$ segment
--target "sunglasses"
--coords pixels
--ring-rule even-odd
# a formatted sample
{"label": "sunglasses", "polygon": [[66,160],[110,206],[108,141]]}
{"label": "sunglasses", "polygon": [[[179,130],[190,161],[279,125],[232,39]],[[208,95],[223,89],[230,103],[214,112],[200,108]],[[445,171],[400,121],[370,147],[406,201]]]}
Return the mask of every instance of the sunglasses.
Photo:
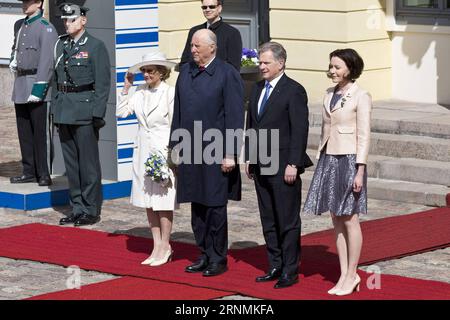
{"label": "sunglasses", "polygon": [[212,10],[217,8],[219,6],[217,5],[205,5],[201,6],[202,10],[204,10],[208,9],[208,8]]}

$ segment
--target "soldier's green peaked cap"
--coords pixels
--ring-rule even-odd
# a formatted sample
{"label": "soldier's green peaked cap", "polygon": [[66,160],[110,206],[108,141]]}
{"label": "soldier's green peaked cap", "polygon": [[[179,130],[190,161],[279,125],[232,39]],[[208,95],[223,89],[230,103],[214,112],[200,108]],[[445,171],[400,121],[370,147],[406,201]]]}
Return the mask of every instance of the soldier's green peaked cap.
{"label": "soldier's green peaked cap", "polygon": [[78,4],[68,3],[62,3],[59,7],[59,8],[61,12],[61,19],[73,19],[77,18],[81,16],[86,16],[87,11],[89,11],[89,8],[77,5]]}

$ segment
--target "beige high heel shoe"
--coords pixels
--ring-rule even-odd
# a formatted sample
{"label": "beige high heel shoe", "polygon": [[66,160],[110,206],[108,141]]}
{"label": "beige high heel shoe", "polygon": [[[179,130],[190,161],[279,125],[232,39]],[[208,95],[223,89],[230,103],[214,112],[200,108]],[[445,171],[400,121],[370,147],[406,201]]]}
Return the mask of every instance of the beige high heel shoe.
{"label": "beige high heel shoe", "polygon": [[343,296],[351,294],[356,290],[358,293],[360,289],[360,284],[361,280],[359,276],[357,275],[353,283],[351,288],[347,290],[339,290],[334,294],[338,296]]}
{"label": "beige high heel shoe", "polygon": [[155,259],[153,257],[149,256],[147,259],[141,262],[142,265],[150,265]]}
{"label": "beige high heel shoe", "polygon": [[331,295],[335,295],[339,290],[340,289],[334,287],[328,291],[326,292]]}
{"label": "beige high heel shoe", "polygon": [[153,260],[150,264],[150,266],[159,266],[171,261],[173,256],[174,251],[171,249],[169,249],[161,259],[157,260]]}

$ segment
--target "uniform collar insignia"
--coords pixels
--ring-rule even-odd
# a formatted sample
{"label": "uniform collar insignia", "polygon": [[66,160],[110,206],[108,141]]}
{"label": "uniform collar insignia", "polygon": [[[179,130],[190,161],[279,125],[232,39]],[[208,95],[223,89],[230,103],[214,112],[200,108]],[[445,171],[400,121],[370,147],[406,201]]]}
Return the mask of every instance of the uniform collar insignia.
{"label": "uniform collar insignia", "polygon": [[25,23],[27,25],[31,24],[36,21],[43,17],[43,14],[41,10],[36,16],[29,18],[31,17],[27,17],[26,16],[24,24]]}
{"label": "uniform collar insignia", "polygon": [[83,35],[82,39],[80,39],[79,46],[81,46],[85,44],[86,44],[87,40],[88,42],[88,37],[87,35]]}

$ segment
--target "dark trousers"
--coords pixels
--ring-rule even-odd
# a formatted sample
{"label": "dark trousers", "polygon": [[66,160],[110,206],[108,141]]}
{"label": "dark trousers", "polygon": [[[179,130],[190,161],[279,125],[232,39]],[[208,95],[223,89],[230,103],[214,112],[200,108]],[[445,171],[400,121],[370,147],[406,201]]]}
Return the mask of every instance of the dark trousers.
{"label": "dark trousers", "polygon": [[191,208],[192,212],[191,217],[191,223],[197,245],[200,249],[202,254],[201,258],[209,261],[209,263],[227,264],[228,237],[227,220],[227,206],[210,207],[197,203],[192,203]]}
{"label": "dark trousers", "polygon": [[298,266],[300,258],[300,235],[301,221],[300,217],[301,195],[301,181],[299,177],[293,185],[285,184],[283,176],[265,176],[256,174],[254,179],[263,231],[267,249],[270,268],[281,268],[283,273],[291,275],[298,273]]}
{"label": "dark trousers", "polygon": [[47,102],[40,102],[42,103],[15,104],[15,108],[19,142],[22,156],[23,174],[29,176],[34,176],[38,178],[50,175],[47,162],[47,136],[46,132],[47,124]]}
{"label": "dark trousers", "polygon": [[103,198],[101,180],[101,170],[99,158],[98,142],[96,136],[96,129],[91,125],[74,125],[58,124],[59,133],[67,176],[69,184],[69,196],[74,215],[79,215],[85,213],[94,216],[100,215]]}

